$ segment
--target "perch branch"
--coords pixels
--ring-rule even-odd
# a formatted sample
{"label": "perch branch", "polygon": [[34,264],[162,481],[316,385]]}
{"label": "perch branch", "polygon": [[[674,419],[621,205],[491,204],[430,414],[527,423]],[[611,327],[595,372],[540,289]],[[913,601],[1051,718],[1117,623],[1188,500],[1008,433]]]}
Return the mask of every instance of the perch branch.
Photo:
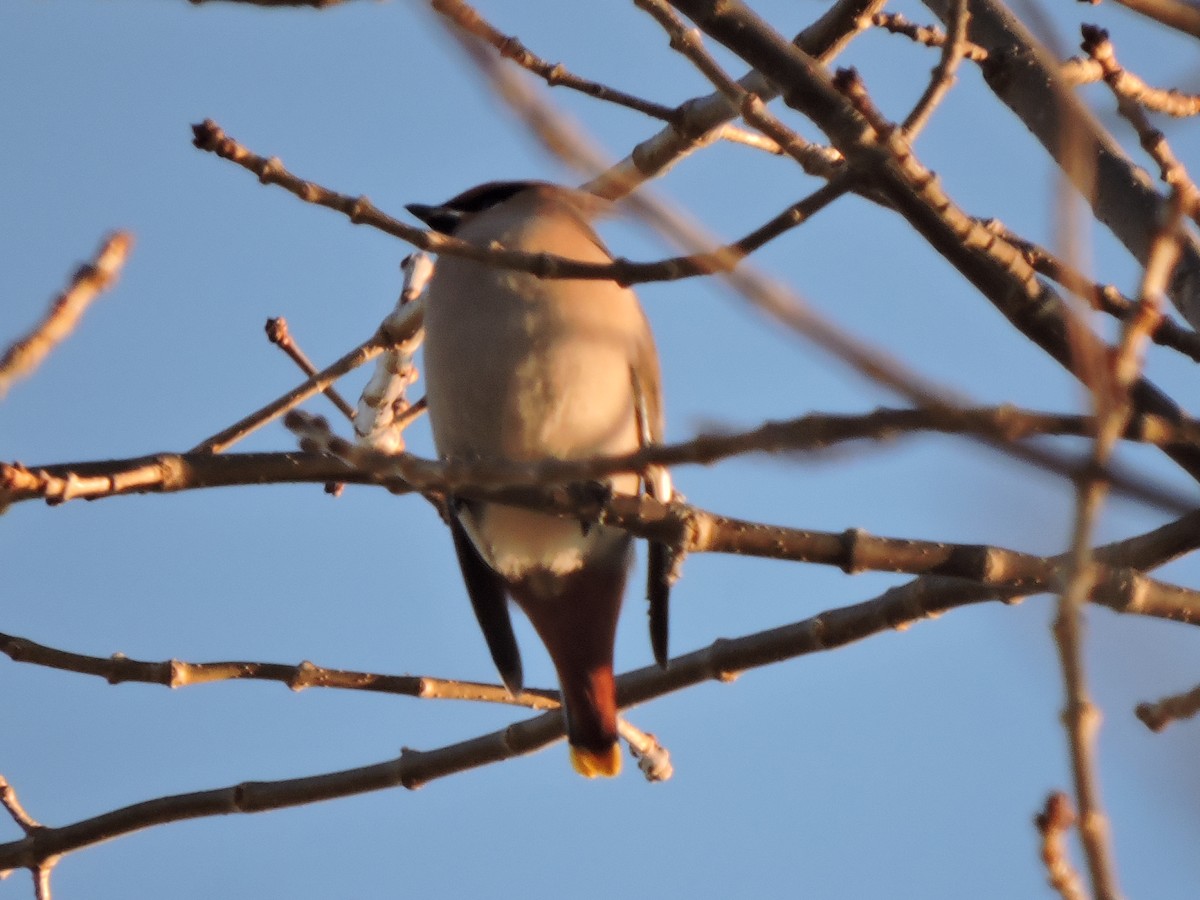
{"label": "perch branch", "polygon": [[[706,432],[687,442],[649,447],[630,455],[564,462],[549,466],[509,467],[494,473],[503,484],[586,480],[658,465],[709,464],[741,454],[819,452],[849,441],[889,441],[906,434],[925,432],[979,434],[1010,443],[1039,435],[1088,435],[1092,426],[1088,417],[1031,412],[1005,407],[958,410],[952,417],[931,409],[883,409],[857,416],[813,414],[795,419],[768,423],[744,432]],[[164,492],[252,484],[342,481],[381,484],[393,491],[412,490],[392,458],[384,458],[368,467],[366,456],[358,456],[359,469],[329,456],[300,453],[215,454],[196,452],[184,454],[160,454],[137,458],[64,463],[30,467],[0,462],[0,506],[39,498],[55,504],[79,498],[94,499],[131,493]],[[1161,444],[1200,439],[1196,432],[1150,416],[1132,418],[1126,430],[1127,439]],[[1133,481],[1115,471],[1106,473],[1115,489],[1173,509],[1182,505],[1176,495]],[[478,467],[459,470],[468,481],[487,477],[488,472]],[[1079,469],[1068,467],[1059,471],[1077,478]],[[428,468],[423,471],[428,479],[443,469]]]}

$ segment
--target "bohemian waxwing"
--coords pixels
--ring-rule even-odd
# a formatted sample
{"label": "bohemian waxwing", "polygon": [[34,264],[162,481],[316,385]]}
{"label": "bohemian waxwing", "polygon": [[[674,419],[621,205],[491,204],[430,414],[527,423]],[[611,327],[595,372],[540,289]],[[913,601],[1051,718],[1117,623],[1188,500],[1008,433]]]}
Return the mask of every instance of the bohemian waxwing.
{"label": "bohemian waxwing", "polygon": [[[649,325],[634,293],[612,281],[547,279],[446,255],[440,258],[428,290],[424,360],[429,415],[437,451],[442,458],[530,461],[625,453],[661,439],[663,433],[659,365]],[[529,618],[555,665],[562,693],[573,767],[584,776],[615,776],[620,769],[613,662],[615,632],[632,552],[631,536],[617,529],[510,506],[450,498],[451,531],[467,590],[494,661],[506,686],[515,694],[522,688],[522,668],[506,602],[510,596]],[[590,194],[535,181],[482,184],[438,206],[410,205],[408,210],[435,230],[483,247],[498,243],[507,249],[603,263],[613,259],[589,224],[606,204]],[[649,586],[652,645],[660,665],[666,661],[668,556],[665,546],[651,544]],[[618,494],[637,494],[642,480],[635,474],[613,476],[610,487]],[[653,493],[669,492],[669,479],[662,473],[647,484]]]}

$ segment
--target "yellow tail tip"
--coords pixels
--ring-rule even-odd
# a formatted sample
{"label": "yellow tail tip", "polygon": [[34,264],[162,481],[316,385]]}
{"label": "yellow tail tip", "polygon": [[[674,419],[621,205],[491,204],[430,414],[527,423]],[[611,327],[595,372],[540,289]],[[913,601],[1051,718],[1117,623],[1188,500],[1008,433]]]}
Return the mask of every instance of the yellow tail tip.
{"label": "yellow tail tip", "polygon": [[587,778],[604,777],[615,777],[620,773],[622,761],[619,743],[615,742],[610,747],[603,750],[594,750],[573,746],[569,747],[571,763],[576,772]]}

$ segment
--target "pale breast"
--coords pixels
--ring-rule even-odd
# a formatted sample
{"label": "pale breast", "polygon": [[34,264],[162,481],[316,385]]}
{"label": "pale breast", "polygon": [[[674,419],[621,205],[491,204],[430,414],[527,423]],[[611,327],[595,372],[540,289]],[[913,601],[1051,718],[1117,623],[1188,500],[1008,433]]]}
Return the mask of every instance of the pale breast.
{"label": "pale breast", "polygon": [[[527,460],[549,457],[570,458],[633,450],[639,443],[630,370],[650,334],[634,293],[611,282],[541,280],[529,274],[498,270],[453,257],[443,257],[431,285],[426,319],[425,376],[434,436],[440,455],[456,457],[498,457]],[[498,241],[514,250],[549,252],[595,262],[609,259],[586,225],[565,211],[521,202],[519,197],[477,217],[460,230],[460,236],[477,244]]]}

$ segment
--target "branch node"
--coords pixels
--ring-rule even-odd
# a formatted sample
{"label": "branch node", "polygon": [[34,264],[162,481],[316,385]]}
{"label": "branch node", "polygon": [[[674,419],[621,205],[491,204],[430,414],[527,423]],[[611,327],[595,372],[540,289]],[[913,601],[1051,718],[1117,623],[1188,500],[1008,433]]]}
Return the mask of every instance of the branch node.
{"label": "branch node", "polygon": [[859,528],[848,528],[839,536],[842,546],[842,561],[839,567],[847,574],[852,575],[864,571],[866,567],[859,561],[858,557],[862,539],[869,537],[867,532]]}

